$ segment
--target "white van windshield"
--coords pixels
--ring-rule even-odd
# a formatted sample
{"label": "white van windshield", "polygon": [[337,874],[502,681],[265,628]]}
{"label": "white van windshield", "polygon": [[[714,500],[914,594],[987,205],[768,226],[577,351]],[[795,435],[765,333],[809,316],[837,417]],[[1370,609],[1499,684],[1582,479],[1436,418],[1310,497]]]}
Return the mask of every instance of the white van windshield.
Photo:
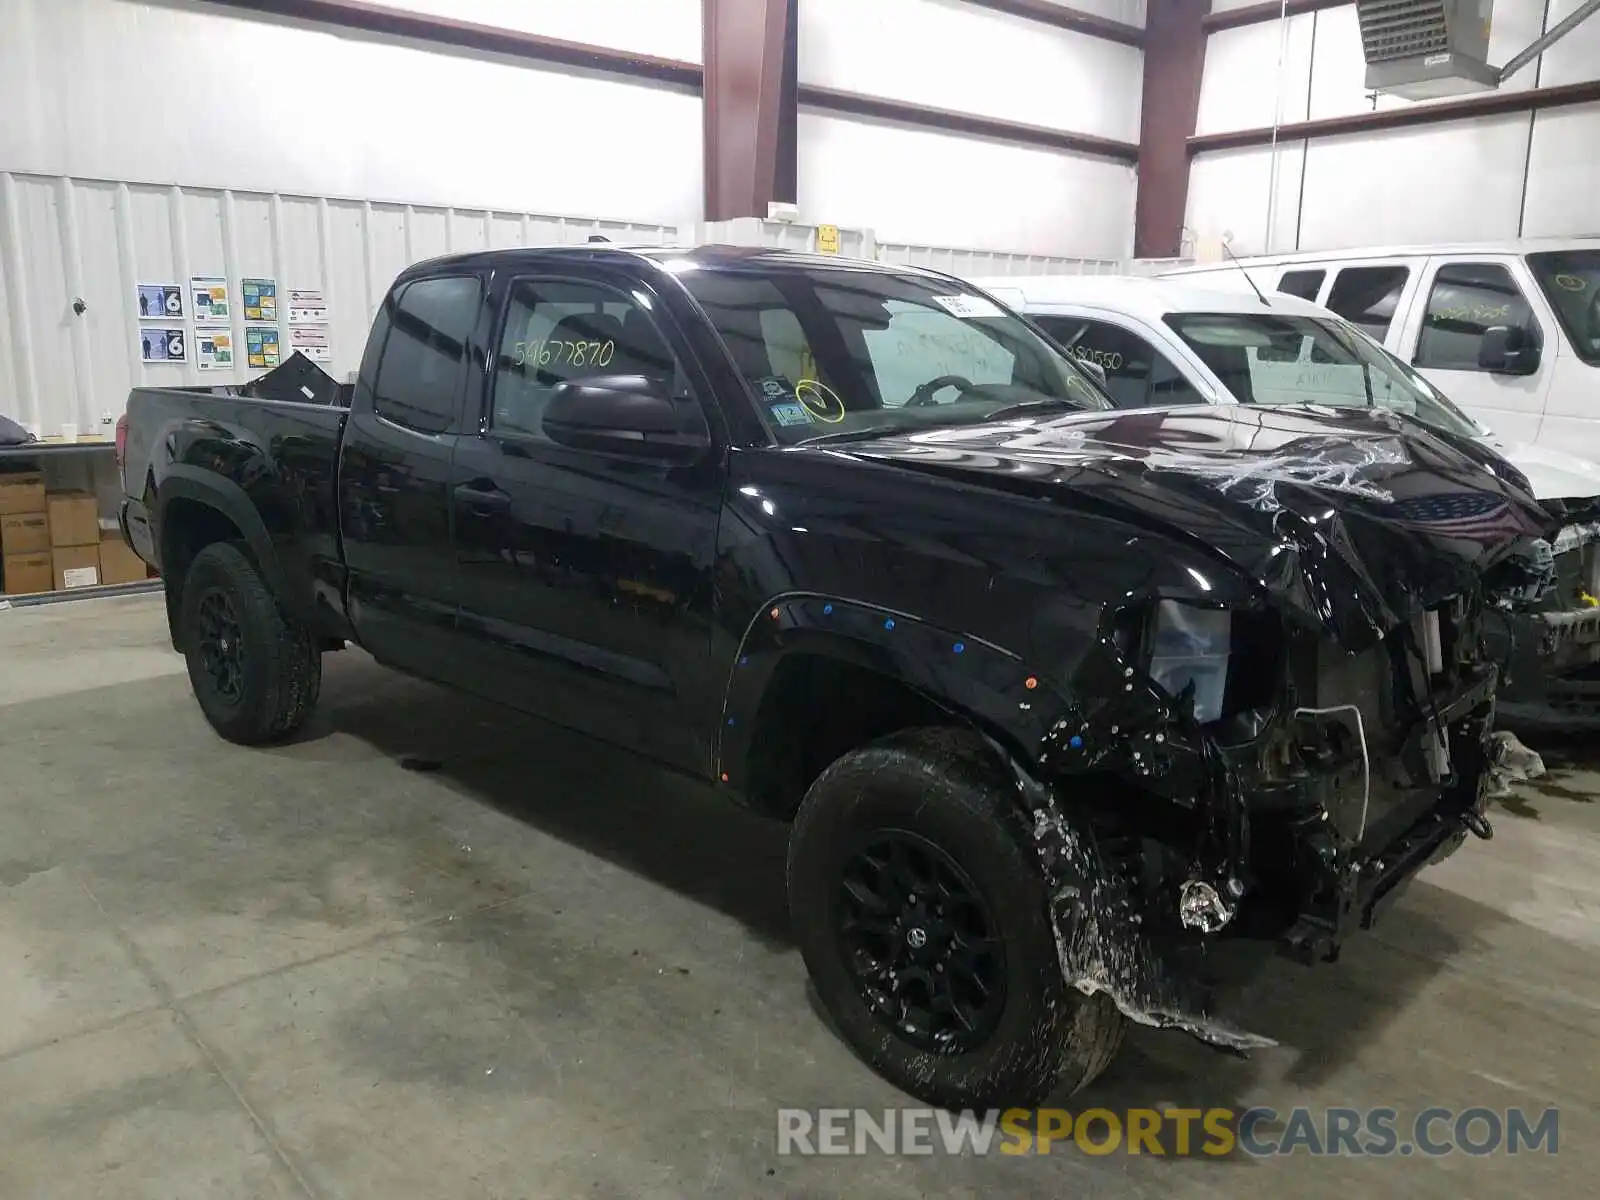
{"label": "white van windshield", "polygon": [[1240,403],[1251,405],[1320,405],[1346,407],[1381,407],[1397,411],[1459,436],[1476,437],[1483,431],[1424,378],[1367,337],[1340,320],[1295,315],[1256,313],[1188,313],[1167,315],[1166,321]]}
{"label": "white van windshield", "polygon": [[1528,263],[1572,343],[1578,356],[1591,365],[1600,365],[1600,250],[1574,250],[1576,251],[1535,253],[1527,256]]}

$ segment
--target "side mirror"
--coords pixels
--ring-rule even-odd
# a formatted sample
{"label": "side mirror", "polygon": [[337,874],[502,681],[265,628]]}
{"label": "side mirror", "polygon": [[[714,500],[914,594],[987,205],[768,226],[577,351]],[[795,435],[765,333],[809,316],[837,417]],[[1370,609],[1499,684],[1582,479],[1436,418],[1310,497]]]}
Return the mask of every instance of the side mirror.
{"label": "side mirror", "polygon": [[544,434],[556,443],[582,449],[672,463],[687,463],[698,459],[710,446],[710,436],[698,412],[674,401],[661,381],[640,375],[602,375],[561,383],[553,389],[540,421]]}
{"label": "side mirror", "polygon": [[1516,376],[1532,375],[1538,370],[1541,360],[1541,349],[1521,326],[1492,326],[1485,331],[1478,351],[1478,366],[1487,372]]}

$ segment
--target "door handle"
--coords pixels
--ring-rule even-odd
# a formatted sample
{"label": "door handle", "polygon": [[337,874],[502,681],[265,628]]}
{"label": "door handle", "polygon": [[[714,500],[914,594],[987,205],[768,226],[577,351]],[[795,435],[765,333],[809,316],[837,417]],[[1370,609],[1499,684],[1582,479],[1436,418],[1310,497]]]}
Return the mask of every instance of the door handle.
{"label": "door handle", "polygon": [[512,496],[487,481],[475,481],[455,486],[453,493],[456,502],[474,515],[490,516],[508,513],[512,506]]}

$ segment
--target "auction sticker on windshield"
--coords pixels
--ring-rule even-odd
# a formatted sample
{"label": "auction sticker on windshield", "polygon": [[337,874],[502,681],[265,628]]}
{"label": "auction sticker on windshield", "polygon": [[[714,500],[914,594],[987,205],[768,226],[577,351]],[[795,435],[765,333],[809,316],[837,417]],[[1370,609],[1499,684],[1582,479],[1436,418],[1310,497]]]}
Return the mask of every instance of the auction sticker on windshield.
{"label": "auction sticker on windshield", "polygon": [[971,295],[932,296],[935,302],[956,317],[967,318],[999,317],[1004,315],[998,305],[983,297]]}

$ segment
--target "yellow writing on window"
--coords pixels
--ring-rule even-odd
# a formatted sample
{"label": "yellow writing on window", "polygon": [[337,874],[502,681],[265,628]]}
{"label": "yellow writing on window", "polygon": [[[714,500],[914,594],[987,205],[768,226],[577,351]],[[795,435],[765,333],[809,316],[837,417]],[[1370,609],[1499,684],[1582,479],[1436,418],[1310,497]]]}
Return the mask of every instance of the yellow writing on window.
{"label": "yellow writing on window", "polygon": [[1465,304],[1452,306],[1434,308],[1432,319],[1438,322],[1466,322],[1488,324],[1509,319],[1512,311],[1512,305]]}
{"label": "yellow writing on window", "polygon": [[520,341],[514,344],[513,364],[519,367],[530,363],[539,366],[563,365],[578,366],[608,366],[614,357],[615,346],[612,340],[601,341],[550,339],[542,339],[534,342]]}

